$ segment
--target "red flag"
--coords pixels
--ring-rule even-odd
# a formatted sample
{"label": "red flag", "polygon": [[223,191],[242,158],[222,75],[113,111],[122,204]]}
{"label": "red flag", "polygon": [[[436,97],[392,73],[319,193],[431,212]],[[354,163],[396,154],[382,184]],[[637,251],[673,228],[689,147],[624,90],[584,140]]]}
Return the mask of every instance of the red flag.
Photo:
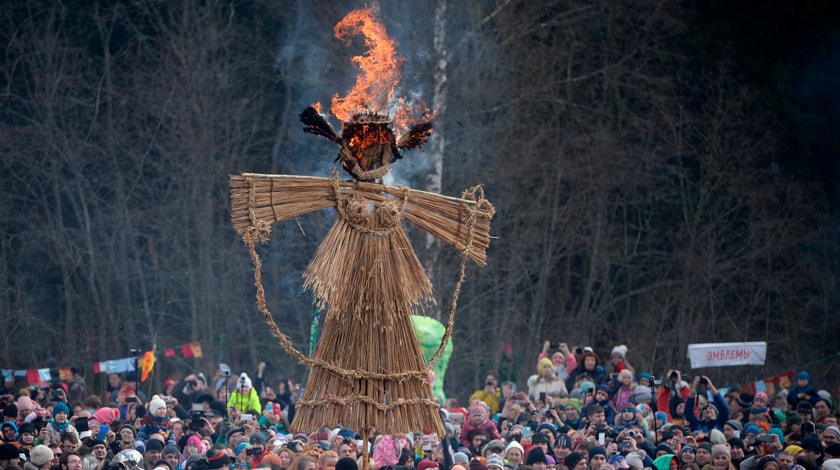
{"label": "red flag", "polygon": [[99,374],[101,371],[99,362],[95,362],[94,364],[93,362],[93,367],[94,373]]}
{"label": "red flag", "polygon": [[27,382],[30,384],[36,384],[41,383],[41,378],[39,373],[37,369],[30,369],[26,371],[27,373],[26,378],[27,376]]}
{"label": "red flag", "polygon": [[165,350],[165,357],[171,357],[175,356],[175,352],[174,348],[168,348],[166,349]]}
{"label": "red flag", "polygon": [[192,349],[189,344],[186,344],[181,346],[183,357],[188,358],[193,357],[193,353]]}

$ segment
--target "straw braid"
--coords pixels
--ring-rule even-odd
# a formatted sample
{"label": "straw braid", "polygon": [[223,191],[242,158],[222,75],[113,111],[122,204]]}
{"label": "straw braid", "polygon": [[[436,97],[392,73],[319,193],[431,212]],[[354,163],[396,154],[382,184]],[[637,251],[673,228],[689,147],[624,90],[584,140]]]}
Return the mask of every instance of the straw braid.
{"label": "straw braid", "polygon": [[476,201],[476,194],[479,194],[476,207],[468,207],[469,217],[467,223],[469,231],[465,245],[461,252],[462,254],[460,263],[458,280],[456,283],[449,309],[449,316],[445,327],[445,331],[438,349],[430,360],[427,366],[430,370],[436,364],[443,352],[450,338],[454,324],[455,314],[462,287],[465,277],[466,263],[469,255],[468,254],[472,246],[475,234],[475,225],[479,208],[485,207],[488,203],[484,197],[483,187],[477,186],[467,190],[462,193],[462,199]]}

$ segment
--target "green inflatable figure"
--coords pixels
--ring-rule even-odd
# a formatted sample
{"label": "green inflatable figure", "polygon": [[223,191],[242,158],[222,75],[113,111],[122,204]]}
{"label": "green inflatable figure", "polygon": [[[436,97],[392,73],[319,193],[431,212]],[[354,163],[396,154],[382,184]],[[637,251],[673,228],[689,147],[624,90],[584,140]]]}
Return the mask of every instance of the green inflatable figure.
{"label": "green inflatable figure", "polygon": [[[433,318],[419,315],[413,315],[411,316],[414,329],[421,346],[424,362],[428,364],[429,361],[440,346],[445,330],[445,325]],[[432,369],[434,376],[434,380],[432,386],[433,395],[443,403],[446,399],[443,387],[444,381],[444,377],[451,355],[453,347],[451,337],[439,359]]]}

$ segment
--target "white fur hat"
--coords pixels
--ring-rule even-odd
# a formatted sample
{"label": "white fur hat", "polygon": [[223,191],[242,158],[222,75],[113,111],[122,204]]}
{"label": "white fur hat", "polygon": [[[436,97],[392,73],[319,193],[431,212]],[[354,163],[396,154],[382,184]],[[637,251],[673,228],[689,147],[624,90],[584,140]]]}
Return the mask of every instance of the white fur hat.
{"label": "white fur hat", "polygon": [[626,345],[618,345],[613,348],[611,353],[611,357],[617,355],[624,359],[626,355],[628,349]]}
{"label": "white fur hat", "polygon": [[150,402],[149,407],[151,414],[154,415],[156,411],[162,408],[166,409],[166,404],[164,400],[159,397],[158,395],[154,395]]}
{"label": "white fur hat", "polygon": [[237,388],[242,387],[252,387],[252,382],[251,380],[245,372],[242,372],[239,381],[237,385]]}

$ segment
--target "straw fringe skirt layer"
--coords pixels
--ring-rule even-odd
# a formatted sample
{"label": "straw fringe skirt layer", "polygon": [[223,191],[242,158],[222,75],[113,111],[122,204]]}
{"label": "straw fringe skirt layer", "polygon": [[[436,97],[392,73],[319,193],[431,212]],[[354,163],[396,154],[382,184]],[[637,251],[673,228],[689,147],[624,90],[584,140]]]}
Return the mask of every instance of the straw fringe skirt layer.
{"label": "straw fringe skirt layer", "polygon": [[412,307],[433,303],[432,286],[413,250],[400,223],[398,200],[378,204],[373,215],[368,211],[368,202],[360,195],[348,200],[305,274],[305,287],[313,291],[320,306],[328,309],[321,339],[317,348],[317,358],[345,372],[327,369],[315,363],[300,401],[293,429],[316,429],[318,423],[331,422],[337,425],[366,423],[369,430],[399,432],[430,429],[439,431],[438,405],[434,401],[420,347],[411,322]]}

